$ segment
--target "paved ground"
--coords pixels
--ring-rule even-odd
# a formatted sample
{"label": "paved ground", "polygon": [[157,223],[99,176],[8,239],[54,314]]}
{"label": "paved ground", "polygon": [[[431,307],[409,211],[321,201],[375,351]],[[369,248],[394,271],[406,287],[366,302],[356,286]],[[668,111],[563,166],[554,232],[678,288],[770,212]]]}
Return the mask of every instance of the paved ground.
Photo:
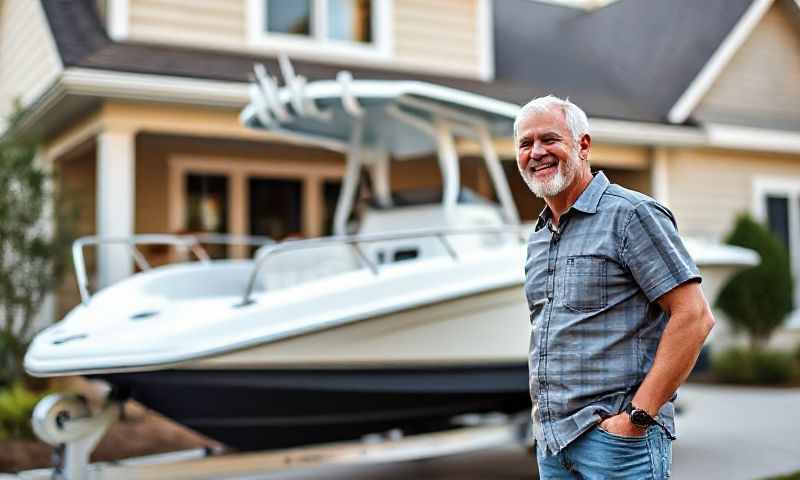
{"label": "paved ground", "polygon": [[[679,419],[680,439],[674,443],[673,479],[725,480],[752,480],[783,473],[800,470],[800,389],[767,389],[690,385],[681,389],[680,401],[684,409]],[[299,472],[264,477],[269,479],[344,480],[379,480],[424,479],[432,480],[535,479],[535,461],[522,450],[509,448],[425,461],[356,467],[332,467],[319,472]]]}
{"label": "paved ground", "polygon": [[679,419],[680,439],[674,443],[673,473],[675,479],[734,480],[750,480],[800,470],[800,389],[769,389],[690,385],[681,390],[681,403],[686,407]]}

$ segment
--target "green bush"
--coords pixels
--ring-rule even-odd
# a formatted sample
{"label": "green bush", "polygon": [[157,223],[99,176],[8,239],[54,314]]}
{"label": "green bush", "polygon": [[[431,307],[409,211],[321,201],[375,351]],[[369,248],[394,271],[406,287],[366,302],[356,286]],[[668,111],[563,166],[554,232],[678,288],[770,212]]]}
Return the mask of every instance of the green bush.
{"label": "green bush", "polygon": [[730,349],[714,357],[712,361],[712,371],[717,380],[724,383],[743,384],[772,385],[784,384],[793,380],[797,374],[794,356],[790,353],[781,352],[739,349]]}
{"label": "green bush", "polygon": [[756,222],[749,215],[740,215],[737,220],[733,230],[726,240],[728,244],[754,249],[760,256],[762,261],[759,265],[742,271],[733,276],[720,293],[716,305],[725,312],[736,330],[745,331],[749,336],[752,350],[762,349],[776,329],[782,324],[793,307],[792,303],[793,282],[788,252],[782,242],[765,227]]}
{"label": "green bush", "polygon": [[38,141],[18,128],[22,112],[18,110],[8,119],[9,127],[0,139],[0,384],[10,384],[24,377],[23,359],[26,349],[34,334],[34,322],[47,295],[59,285],[67,266],[75,213],[60,189],[53,173],[49,171],[37,155],[40,147]]}
{"label": "green bush", "polygon": [[4,440],[8,438],[23,439],[33,439],[34,435],[31,428],[31,418],[33,410],[36,404],[47,392],[36,393],[29,390],[25,387],[23,382],[19,381],[7,387],[0,389],[0,440]]}

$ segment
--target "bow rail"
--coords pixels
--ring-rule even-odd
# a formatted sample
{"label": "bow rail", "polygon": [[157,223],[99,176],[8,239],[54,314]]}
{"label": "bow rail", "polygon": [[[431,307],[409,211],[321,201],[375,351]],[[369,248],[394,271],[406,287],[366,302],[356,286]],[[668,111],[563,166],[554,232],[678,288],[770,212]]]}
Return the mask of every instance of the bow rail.
{"label": "bow rail", "polygon": [[142,234],[126,237],[83,236],[74,241],[72,247],[73,262],[82,304],[87,305],[91,298],[84,254],[84,246],[116,245],[126,246],[137,267],[143,271],[149,271],[152,267],[137,246],[142,245],[170,245],[180,248],[183,252],[192,253],[201,263],[211,263],[211,258],[201,244],[245,245],[262,246],[275,243],[273,239],[263,236],[253,236],[218,234],[180,235],[168,234]]}
{"label": "bow rail", "polygon": [[451,259],[458,261],[458,254],[448,238],[455,236],[476,235],[514,235],[518,241],[523,242],[531,224],[506,224],[498,226],[465,228],[423,229],[373,234],[338,235],[308,239],[292,240],[277,243],[269,237],[215,234],[193,235],[149,234],[136,235],[128,237],[112,237],[88,236],[77,239],[72,246],[73,260],[78,287],[83,305],[88,305],[92,296],[90,292],[83,247],[118,244],[126,246],[137,267],[144,272],[152,268],[137,246],[144,245],[171,245],[195,256],[199,262],[209,265],[212,261],[202,244],[216,244],[261,246],[254,261],[254,266],[249,278],[239,306],[246,306],[254,303],[253,295],[259,274],[270,259],[281,253],[340,245],[346,245],[352,248],[361,265],[369,269],[375,276],[380,273],[378,264],[369,258],[362,248],[363,244],[425,238],[434,238],[440,243]]}

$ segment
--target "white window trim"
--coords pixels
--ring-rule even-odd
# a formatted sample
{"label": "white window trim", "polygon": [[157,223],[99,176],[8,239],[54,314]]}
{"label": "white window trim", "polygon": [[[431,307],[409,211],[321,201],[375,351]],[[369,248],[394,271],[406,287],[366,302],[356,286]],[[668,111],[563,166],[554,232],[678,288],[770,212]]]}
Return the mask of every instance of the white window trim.
{"label": "white window trim", "polygon": [[[168,224],[170,231],[175,232],[186,228],[184,223],[187,209],[185,193],[186,187],[186,176],[190,174],[227,176],[229,182],[228,231],[232,234],[245,235],[249,234],[248,208],[246,186],[247,179],[254,177],[299,180],[303,185],[303,228],[306,235],[317,236],[321,221],[318,217],[321,211],[322,205],[308,202],[308,195],[313,195],[312,189],[318,188],[321,183],[327,181],[340,181],[344,175],[344,164],[336,164],[325,166],[316,165],[312,170],[307,165],[291,160],[271,159],[267,161],[211,156],[202,157],[178,155],[168,157]],[[245,250],[239,249],[239,254]]]}
{"label": "white window trim", "polygon": [[287,34],[267,33],[264,22],[266,15],[266,0],[247,0],[247,20],[248,40],[249,46],[271,53],[285,53],[294,57],[318,58],[322,55],[335,60],[346,61],[356,60],[377,62],[390,60],[393,48],[392,8],[393,0],[373,0],[374,9],[372,13],[373,43],[368,45],[360,45],[354,42],[339,41],[325,39],[327,26],[325,20],[326,16],[327,0],[312,0],[312,10],[320,13],[312,14],[311,36],[307,38]]}
{"label": "white window trim", "polygon": [[[753,182],[753,216],[765,225],[767,224],[767,216],[766,195],[784,196],[788,197],[789,233],[791,270],[795,278],[800,278],[800,177],[756,177]],[[796,327],[800,327],[800,282],[796,282],[794,294],[795,311],[792,315],[791,324]]]}

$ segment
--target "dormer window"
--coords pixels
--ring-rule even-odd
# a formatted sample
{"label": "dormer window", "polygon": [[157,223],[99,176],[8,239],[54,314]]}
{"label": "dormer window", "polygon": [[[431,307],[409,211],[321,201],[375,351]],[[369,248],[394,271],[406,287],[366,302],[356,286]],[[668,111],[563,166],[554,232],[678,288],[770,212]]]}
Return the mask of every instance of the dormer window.
{"label": "dormer window", "polygon": [[250,0],[250,39],[252,43],[270,50],[283,51],[291,55],[313,53],[345,57],[386,58],[388,54],[390,0]]}

